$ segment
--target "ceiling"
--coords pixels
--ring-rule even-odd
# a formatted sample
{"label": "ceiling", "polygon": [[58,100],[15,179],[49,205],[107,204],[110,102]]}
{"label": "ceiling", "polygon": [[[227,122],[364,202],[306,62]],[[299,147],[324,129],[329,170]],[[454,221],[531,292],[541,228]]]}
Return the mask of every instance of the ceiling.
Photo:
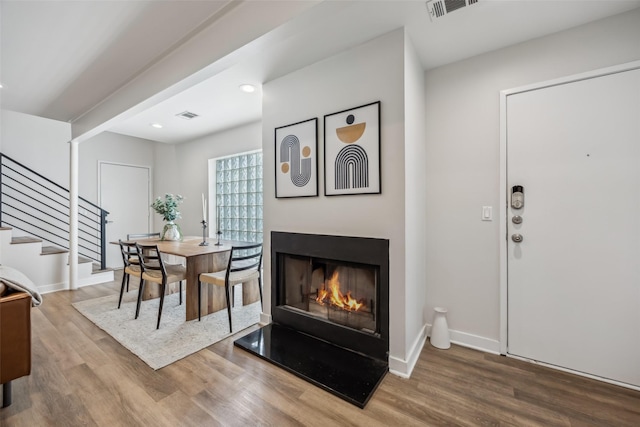
{"label": "ceiling", "polygon": [[[404,26],[415,47],[424,68],[429,69],[640,7],[640,0],[481,0],[474,4],[431,21],[424,1],[324,1],[300,11],[295,18],[248,44],[226,58],[226,65],[212,76],[114,125],[109,131],[167,143],[179,143],[196,139],[208,134],[260,119],[262,100],[261,84],[274,79],[397,28]],[[170,55],[208,26],[219,25],[230,8],[241,2],[237,0],[107,1],[44,1],[0,0],[0,84],[0,100],[3,109],[64,121],[75,122],[164,57]],[[238,85],[252,82],[258,90],[250,94],[239,91]],[[175,116],[185,111],[196,113],[199,117],[189,120]],[[151,127],[152,123],[163,124],[162,130]]]}

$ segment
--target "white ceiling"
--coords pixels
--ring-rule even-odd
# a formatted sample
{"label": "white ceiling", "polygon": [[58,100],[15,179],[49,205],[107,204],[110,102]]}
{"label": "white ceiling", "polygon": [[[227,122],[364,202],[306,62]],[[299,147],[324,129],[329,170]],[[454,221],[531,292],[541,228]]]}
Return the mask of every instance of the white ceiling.
{"label": "white ceiling", "polygon": [[224,5],[226,1],[209,1],[189,2],[167,1],[0,1],[1,28],[1,56],[2,108],[63,121],[72,121],[94,106],[159,56],[173,44],[185,36]]}
{"label": "white ceiling", "polygon": [[[230,64],[214,76],[114,126],[111,131],[147,139],[171,143],[189,141],[213,132],[261,119],[261,84],[404,25],[426,70],[640,7],[640,0],[480,0],[480,2],[431,21],[424,1],[354,1],[324,2],[299,14],[297,18],[245,46],[226,60]],[[15,1],[0,0],[1,28],[0,99],[3,109],[71,122],[80,117],[186,40],[197,35],[199,30],[224,18],[224,10],[237,1],[116,1]],[[254,83],[259,89],[251,94],[240,92],[238,86],[243,83]],[[196,119],[186,120],[175,116],[186,110],[199,114]],[[150,123],[162,123],[163,129],[151,128]]]}

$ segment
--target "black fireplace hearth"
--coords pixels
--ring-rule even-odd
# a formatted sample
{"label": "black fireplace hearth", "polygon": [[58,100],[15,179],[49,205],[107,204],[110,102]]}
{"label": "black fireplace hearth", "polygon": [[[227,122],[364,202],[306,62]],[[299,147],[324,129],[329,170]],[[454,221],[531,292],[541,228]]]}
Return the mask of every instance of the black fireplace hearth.
{"label": "black fireplace hearth", "polygon": [[389,241],[384,239],[273,232],[271,237],[272,299],[271,308],[273,323],[238,340],[235,344],[327,390],[360,407],[364,406],[388,370],[389,326]]}
{"label": "black fireplace hearth", "polygon": [[234,344],[274,364],[363,409],[388,370],[388,363],[334,345],[322,340],[276,324],[269,324],[235,341]]}

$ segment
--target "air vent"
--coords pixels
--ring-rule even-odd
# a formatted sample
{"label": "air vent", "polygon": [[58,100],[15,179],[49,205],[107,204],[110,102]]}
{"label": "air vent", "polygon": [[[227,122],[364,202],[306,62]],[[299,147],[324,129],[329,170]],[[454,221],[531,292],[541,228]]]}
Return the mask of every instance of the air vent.
{"label": "air vent", "polygon": [[190,120],[199,116],[199,115],[192,112],[186,111],[183,112],[176,115],[177,116],[183,118],[183,119]]}
{"label": "air vent", "polygon": [[457,10],[476,3],[480,0],[428,0],[426,3],[427,8],[431,20],[444,16]]}

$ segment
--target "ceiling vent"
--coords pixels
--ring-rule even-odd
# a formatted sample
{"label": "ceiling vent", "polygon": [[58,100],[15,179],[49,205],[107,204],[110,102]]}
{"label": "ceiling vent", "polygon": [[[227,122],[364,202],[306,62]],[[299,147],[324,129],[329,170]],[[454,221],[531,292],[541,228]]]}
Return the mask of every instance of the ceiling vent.
{"label": "ceiling vent", "polygon": [[183,118],[183,119],[190,120],[199,116],[199,115],[192,112],[186,111],[183,112],[176,115],[177,116]]}
{"label": "ceiling vent", "polygon": [[480,0],[428,0],[426,3],[427,9],[431,20],[442,17],[457,10],[474,4]]}

